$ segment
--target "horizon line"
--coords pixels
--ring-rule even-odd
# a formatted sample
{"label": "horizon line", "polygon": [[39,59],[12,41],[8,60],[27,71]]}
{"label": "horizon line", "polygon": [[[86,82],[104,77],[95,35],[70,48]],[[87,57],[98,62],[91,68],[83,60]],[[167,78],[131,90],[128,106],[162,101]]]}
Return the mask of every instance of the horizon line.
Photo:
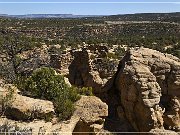
{"label": "horizon line", "polygon": [[122,2],[89,2],[91,1],[83,2],[78,1],[76,2],[64,2],[66,1],[60,2],[54,2],[56,1],[48,2],[29,2],[31,1],[27,2],[22,2],[16,1],[18,2],[0,2],[2,4],[59,4],[57,3],[62,4],[180,4],[180,2],[174,2],[176,1],[172,2],[159,2],[161,1],[157,2],[159,1],[153,2],[148,1],[150,2],[147,1],[145,2],[124,2],[126,1]]}
{"label": "horizon line", "polygon": [[67,15],[82,16],[106,16],[121,15],[129,15],[144,14],[167,14],[176,13],[180,13],[180,11],[175,11],[173,12],[139,12],[131,13],[127,13],[119,14],[121,13],[113,14],[98,14],[100,15],[94,14],[81,14],[67,13],[32,13],[18,14],[12,14],[0,13],[0,15],[16,16],[21,15],[19,16],[28,15]]}
{"label": "horizon line", "polygon": [[67,15],[82,16],[107,16],[122,15],[129,15],[144,14],[167,14],[180,13],[180,11],[176,11],[172,12],[140,12],[128,13],[124,13],[110,14],[81,14],[67,13],[32,13],[18,14],[14,14],[0,13],[0,15],[16,16],[20,16],[31,15]]}

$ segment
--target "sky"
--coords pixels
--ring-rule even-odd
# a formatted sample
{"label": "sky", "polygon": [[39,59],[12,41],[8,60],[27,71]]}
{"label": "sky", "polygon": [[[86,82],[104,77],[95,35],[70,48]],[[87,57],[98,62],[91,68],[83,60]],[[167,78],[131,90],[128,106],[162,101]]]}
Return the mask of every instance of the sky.
{"label": "sky", "polygon": [[[144,13],[159,13],[176,12],[180,12],[180,0],[0,0],[0,14],[18,15],[27,14],[65,14],[86,15],[108,15],[123,14]],[[119,3],[121,2],[128,2],[126,3]]]}

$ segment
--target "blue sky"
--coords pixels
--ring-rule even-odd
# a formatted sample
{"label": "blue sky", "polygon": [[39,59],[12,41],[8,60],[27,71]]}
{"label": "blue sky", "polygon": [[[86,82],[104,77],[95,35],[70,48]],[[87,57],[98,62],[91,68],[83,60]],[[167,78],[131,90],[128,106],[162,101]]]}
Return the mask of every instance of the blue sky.
{"label": "blue sky", "polygon": [[[180,0],[0,0],[0,14],[9,14],[13,15],[18,14],[66,14],[87,15],[104,15],[119,14],[140,13],[152,13],[161,12],[180,12]],[[157,2],[155,3],[105,3],[70,3],[27,3],[1,3],[4,2]],[[172,2],[170,3],[156,3],[158,2]]]}

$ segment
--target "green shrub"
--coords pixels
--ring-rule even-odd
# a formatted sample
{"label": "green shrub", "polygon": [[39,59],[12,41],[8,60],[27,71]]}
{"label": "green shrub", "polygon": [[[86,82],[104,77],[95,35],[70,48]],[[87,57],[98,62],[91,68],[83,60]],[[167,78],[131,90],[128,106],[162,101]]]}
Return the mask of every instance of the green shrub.
{"label": "green shrub", "polygon": [[57,100],[54,105],[55,105],[56,109],[56,112],[58,112],[58,115],[57,113],[59,120],[65,120],[69,118],[69,116],[71,116],[75,109],[74,106],[73,102],[69,99],[67,99],[63,101],[63,100],[59,98],[58,100],[57,98]]}
{"label": "green shrub", "polygon": [[80,97],[78,93],[73,89],[66,84],[63,77],[64,76],[56,75],[54,70],[51,68],[47,68],[43,67],[45,68],[41,68],[34,71],[30,77],[26,80],[24,84],[23,89],[28,91],[31,92],[32,96],[38,98],[44,99],[52,101],[55,107],[56,114],[58,115],[60,120],[64,120],[69,118],[73,112],[74,111],[74,107],[73,103],[79,99]]}
{"label": "green shrub", "polygon": [[119,45],[115,50],[115,54],[119,60],[122,56],[126,55],[125,54],[125,49],[120,47]]}
{"label": "green shrub", "polygon": [[[22,93],[25,89],[25,87],[24,89],[26,80],[28,77],[27,76],[23,76],[18,74],[16,77],[16,81],[15,79],[14,84],[19,90],[22,90]],[[25,95],[26,95],[26,94],[25,93]]]}
{"label": "green shrub", "polygon": [[92,87],[82,87],[84,88],[80,88],[79,87],[78,92],[80,95],[93,96],[93,91]]}
{"label": "green shrub", "polygon": [[14,88],[13,90],[12,86],[6,86],[7,91],[4,93],[0,93],[1,94],[0,97],[0,104],[1,106],[0,115],[4,115],[4,114],[6,111],[8,107],[10,107],[13,101]]}
{"label": "green shrub", "polygon": [[114,59],[118,59],[118,56],[116,54],[108,52],[107,54],[107,58]]}
{"label": "green shrub", "polygon": [[88,96],[93,96],[93,91],[92,87],[83,87],[81,88],[73,86],[70,88],[72,88],[74,92],[75,90],[78,94]]}

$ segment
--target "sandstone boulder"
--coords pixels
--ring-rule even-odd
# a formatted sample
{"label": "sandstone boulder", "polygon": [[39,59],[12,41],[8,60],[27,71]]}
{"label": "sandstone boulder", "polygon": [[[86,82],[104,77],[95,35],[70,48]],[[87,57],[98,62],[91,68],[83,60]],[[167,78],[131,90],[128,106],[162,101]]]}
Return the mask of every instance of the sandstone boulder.
{"label": "sandstone boulder", "polygon": [[[76,126],[74,130],[74,132],[96,132],[100,131],[103,127],[103,126],[105,119],[108,115],[108,107],[106,103],[104,103],[98,98],[94,96],[82,96],[82,98],[78,101],[76,103],[76,112],[75,110],[74,115],[79,117],[80,119]],[[90,133],[85,133],[88,134]]]}
{"label": "sandstone boulder", "polygon": [[47,120],[51,118],[54,113],[54,107],[52,102],[44,100],[36,99],[24,96],[18,94],[14,94],[13,97],[12,101],[8,106],[5,112],[5,115],[9,118],[17,120],[25,120],[42,119],[47,119]]}

